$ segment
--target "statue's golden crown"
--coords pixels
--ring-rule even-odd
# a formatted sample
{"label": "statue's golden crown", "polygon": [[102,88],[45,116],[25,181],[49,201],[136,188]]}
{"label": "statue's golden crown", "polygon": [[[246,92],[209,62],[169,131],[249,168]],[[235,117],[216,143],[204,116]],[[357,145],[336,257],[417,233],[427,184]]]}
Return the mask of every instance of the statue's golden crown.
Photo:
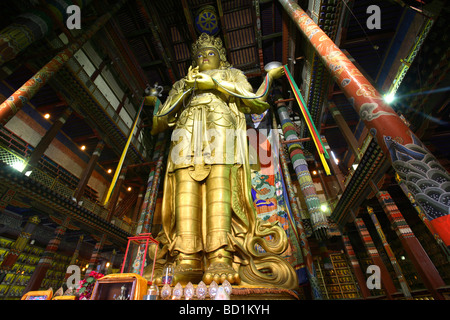
{"label": "statue's golden crown", "polygon": [[192,46],[193,59],[194,58],[195,59],[199,50],[206,48],[212,48],[216,50],[219,54],[219,56],[222,61],[226,61],[226,51],[224,47],[223,46],[222,40],[218,37],[216,38],[205,33],[202,33],[197,40]]}

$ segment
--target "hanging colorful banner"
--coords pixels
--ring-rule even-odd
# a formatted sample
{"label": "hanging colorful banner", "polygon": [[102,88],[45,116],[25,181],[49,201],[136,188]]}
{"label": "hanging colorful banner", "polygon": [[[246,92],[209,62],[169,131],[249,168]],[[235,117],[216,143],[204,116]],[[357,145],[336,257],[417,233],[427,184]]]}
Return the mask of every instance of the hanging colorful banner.
{"label": "hanging colorful banner", "polygon": [[293,78],[286,65],[283,66],[287,78],[294,94],[302,114],[311,135],[311,137],[315,145],[319,155],[321,161],[325,171],[327,175],[331,174],[328,164],[326,160],[330,158],[322,142],[319,134],[312,120],[308,110],[305,106],[307,106],[302,96],[298,87]]}

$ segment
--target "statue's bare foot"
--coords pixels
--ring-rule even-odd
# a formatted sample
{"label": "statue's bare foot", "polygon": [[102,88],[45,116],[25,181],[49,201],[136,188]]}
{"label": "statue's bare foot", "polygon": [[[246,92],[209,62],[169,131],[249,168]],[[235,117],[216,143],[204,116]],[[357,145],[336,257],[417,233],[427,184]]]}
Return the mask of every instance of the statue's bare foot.
{"label": "statue's bare foot", "polygon": [[203,274],[203,279],[204,283],[208,285],[214,281],[218,284],[222,284],[226,279],[231,284],[240,284],[240,278],[239,273],[234,270],[232,266],[224,262],[217,261],[215,262],[211,262],[204,275]]}
{"label": "statue's bare foot", "polygon": [[175,284],[179,282],[183,285],[184,285],[190,282],[195,283],[196,283],[200,282],[202,278],[203,272],[201,269],[194,266],[188,263],[182,263],[178,265],[177,265],[174,270],[174,276],[173,283]]}

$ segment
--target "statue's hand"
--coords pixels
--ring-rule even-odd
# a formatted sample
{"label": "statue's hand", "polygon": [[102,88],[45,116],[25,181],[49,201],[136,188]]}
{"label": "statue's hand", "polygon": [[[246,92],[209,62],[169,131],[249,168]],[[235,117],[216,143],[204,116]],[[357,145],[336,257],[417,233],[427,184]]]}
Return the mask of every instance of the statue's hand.
{"label": "statue's hand", "polygon": [[280,66],[280,67],[272,69],[268,71],[269,75],[272,79],[277,79],[285,75],[285,72],[283,66]]}
{"label": "statue's hand", "polygon": [[144,99],[144,105],[147,106],[154,106],[156,105],[157,97],[155,96],[146,96]]}
{"label": "statue's hand", "polygon": [[199,67],[192,68],[192,66],[190,66],[185,80],[185,87],[188,89],[192,87],[194,87],[195,81],[195,77],[199,72]]}
{"label": "statue's hand", "polygon": [[214,81],[211,76],[201,73],[199,73],[193,76],[194,80],[192,80],[196,83],[196,87],[202,90],[205,90],[212,89],[216,88],[216,85]]}

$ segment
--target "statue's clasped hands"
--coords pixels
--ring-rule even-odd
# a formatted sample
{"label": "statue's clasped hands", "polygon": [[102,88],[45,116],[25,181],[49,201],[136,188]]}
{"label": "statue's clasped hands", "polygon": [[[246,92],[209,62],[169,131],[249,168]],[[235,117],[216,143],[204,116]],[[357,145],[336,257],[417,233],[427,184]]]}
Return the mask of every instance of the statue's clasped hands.
{"label": "statue's clasped hands", "polygon": [[199,67],[192,68],[192,66],[188,68],[188,73],[185,80],[185,85],[189,88],[191,88],[195,86],[195,89],[207,90],[216,88],[216,84],[212,78],[212,77],[206,74],[199,72]]}

